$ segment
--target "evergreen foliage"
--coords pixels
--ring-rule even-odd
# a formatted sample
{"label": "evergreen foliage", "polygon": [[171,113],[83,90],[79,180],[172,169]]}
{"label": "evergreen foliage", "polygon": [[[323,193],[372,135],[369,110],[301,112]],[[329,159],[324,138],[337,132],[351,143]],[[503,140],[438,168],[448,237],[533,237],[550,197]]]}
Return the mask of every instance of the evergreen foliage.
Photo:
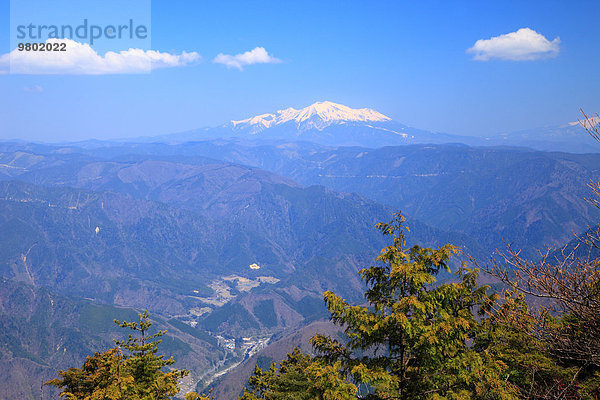
{"label": "evergreen foliage", "polygon": [[161,342],[159,338],[167,332],[162,330],[152,334],[148,333],[151,327],[148,312],[139,313],[139,322],[115,321],[120,327],[132,329],[133,333],[128,336],[127,340],[115,341],[116,347],[101,353],[96,353],[92,356],[88,357],[81,368],[70,368],[66,371],[60,371],[58,378],[45,383],[62,389],[60,396],[68,400],[153,400],[167,399],[179,393],[178,381],[189,373],[185,370],[171,369],[165,373],[165,369],[174,363],[173,358],[165,359],[163,355],[158,355],[158,346]]}
{"label": "evergreen foliage", "polygon": [[405,249],[404,218],[397,213],[391,223],[381,223],[376,226],[384,235],[393,237],[393,244],[383,249],[377,260],[379,264],[359,271],[368,286],[365,296],[369,306],[352,306],[334,293],[326,292],[324,296],[332,321],[344,327],[348,340],[344,345],[334,338],[318,335],[311,340],[326,362],[340,362],[344,372],[366,388],[365,396],[372,399],[461,398],[516,398],[516,388],[506,380],[506,366],[490,356],[486,349],[474,345],[485,327],[487,315],[498,296],[487,294],[488,286],[477,286],[478,269],[469,270],[464,263],[456,274],[457,282],[436,285],[436,275],[443,270],[449,270],[448,262],[459,250],[450,244],[436,249],[424,248],[416,245]]}
{"label": "evergreen foliage", "polygon": [[329,399],[346,400],[355,399],[356,385],[345,381],[339,372],[340,364],[327,365],[321,362],[301,353],[297,347],[281,364],[278,368],[276,363],[272,363],[269,370],[264,371],[257,366],[248,384],[249,388],[245,389],[241,400],[255,400],[259,399],[278,400],[298,400]]}

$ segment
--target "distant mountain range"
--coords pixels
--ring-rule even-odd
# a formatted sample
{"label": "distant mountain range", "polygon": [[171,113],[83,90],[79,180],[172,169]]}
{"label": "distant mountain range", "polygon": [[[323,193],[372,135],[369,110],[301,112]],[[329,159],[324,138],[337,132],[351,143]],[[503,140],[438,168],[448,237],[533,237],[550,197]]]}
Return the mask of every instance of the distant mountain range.
{"label": "distant mountain range", "polygon": [[469,136],[428,131],[407,126],[369,108],[354,109],[347,106],[328,101],[321,101],[300,109],[289,108],[270,113],[262,114],[240,120],[234,120],[220,126],[202,128],[191,131],[148,138],[145,141],[188,141],[224,138],[271,141],[306,141],[329,146],[358,146],[372,148],[410,144],[429,144],[460,143],[472,146],[515,146],[528,147],[545,151],[566,151],[582,153],[600,150],[600,145],[591,139],[583,127],[576,121],[563,124],[500,134],[492,136]]}
{"label": "distant mountain range", "polygon": [[321,293],[330,289],[352,302],[362,302],[364,289],[356,271],[371,264],[386,242],[373,226],[400,210],[408,214],[409,242],[432,246],[453,242],[482,262],[507,243],[523,250],[522,255],[535,258],[545,245],[564,245],[599,222],[600,210],[584,200],[589,194],[587,183],[600,175],[600,155],[539,151],[510,145],[593,149],[594,141],[576,124],[506,135],[494,141],[434,133],[407,127],[371,109],[355,109],[325,101],[300,110],[290,109],[231,122],[215,128],[131,142],[89,141],[56,145],[21,142],[0,142],[0,233],[0,270],[0,381],[0,398],[38,398],[39,381],[55,374],[56,369],[81,362],[84,355],[107,346],[115,332],[108,327],[112,316],[127,315],[148,307],[157,323],[172,332],[165,351],[193,371],[185,387],[203,386],[220,371],[231,371],[218,380],[217,399],[227,399],[238,393],[254,363],[267,364],[306,339],[314,329],[325,329],[320,319],[326,316]]}
{"label": "distant mountain range", "polygon": [[[458,144],[397,146],[374,149],[355,147],[332,148],[304,142],[270,144],[244,141],[216,140],[169,145],[160,143],[112,144],[85,150],[60,148],[60,156],[75,160],[82,155],[67,152],[84,151],[92,157],[109,157],[128,162],[152,159],[191,164],[205,164],[208,157],[226,162],[251,166],[290,178],[303,185],[321,185],[345,192],[355,192],[395,210],[402,210],[437,228],[466,233],[489,252],[504,246],[504,240],[521,248],[532,257],[545,245],[559,245],[568,242],[574,233],[582,232],[600,216],[597,209],[583,199],[589,196],[588,182],[599,175],[600,155],[541,152],[522,148],[492,147],[470,147]],[[53,153],[41,159],[23,156],[14,161],[14,166],[35,162],[40,166],[51,163],[57,155]],[[19,178],[42,184],[39,172],[31,172]],[[92,188],[99,188],[104,180],[94,178]],[[15,173],[16,169],[0,168],[0,173]],[[51,175],[62,176],[53,168]]]}

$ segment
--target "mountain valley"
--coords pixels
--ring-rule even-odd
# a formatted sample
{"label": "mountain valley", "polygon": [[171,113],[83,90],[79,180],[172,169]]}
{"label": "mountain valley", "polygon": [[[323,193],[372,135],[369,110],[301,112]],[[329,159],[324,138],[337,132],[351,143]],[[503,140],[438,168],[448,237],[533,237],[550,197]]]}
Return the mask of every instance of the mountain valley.
{"label": "mountain valley", "polygon": [[[308,334],[316,329],[339,332],[322,320],[328,316],[321,294],[328,289],[353,302],[363,303],[364,285],[356,272],[372,264],[386,242],[375,228],[376,223],[390,220],[394,212],[402,211],[407,217],[409,245],[437,246],[452,242],[481,263],[509,244],[533,258],[547,246],[563,246],[598,223],[600,211],[584,199],[591,194],[587,184],[600,175],[600,155],[540,151],[522,147],[482,146],[482,141],[412,129],[370,109],[355,110],[326,101],[300,110],[289,109],[240,121],[218,128],[130,142],[92,141],[62,144],[0,142],[0,230],[9,234],[0,235],[0,318],[3,327],[0,366],[10,367],[11,374],[0,376],[8,382],[0,397],[38,398],[40,380],[54,376],[57,369],[76,364],[86,356],[109,345],[120,332],[111,326],[112,318],[135,318],[135,311],[148,309],[160,329],[168,329],[165,351],[192,372],[182,386],[202,390],[210,382],[221,400],[238,394],[254,365],[281,358],[294,345],[307,346]],[[48,331],[48,341],[35,343],[35,336]],[[217,139],[200,139],[218,131]],[[451,274],[442,274],[441,281],[454,279]]]}

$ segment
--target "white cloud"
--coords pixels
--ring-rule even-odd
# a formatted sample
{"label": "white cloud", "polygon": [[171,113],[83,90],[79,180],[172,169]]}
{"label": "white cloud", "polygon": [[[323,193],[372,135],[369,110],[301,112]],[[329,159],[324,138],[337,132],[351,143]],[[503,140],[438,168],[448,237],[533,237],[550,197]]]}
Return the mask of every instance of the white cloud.
{"label": "white cloud", "polygon": [[517,31],[486,39],[477,40],[473,47],[466,52],[474,54],[473,60],[486,61],[494,59],[520,61],[537,60],[535,59],[556,57],[559,53],[560,41],[559,36],[550,41],[541,34],[529,28],[522,28]]}
{"label": "white cloud", "polygon": [[264,47],[257,47],[252,50],[244,53],[235,55],[219,54],[213,59],[213,63],[225,64],[229,68],[236,68],[242,71],[244,66],[255,64],[274,63],[278,63],[282,61],[268,54]]}
{"label": "white cloud", "polygon": [[9,71],[13,73],[28,74],[68,74],[91,75],[139,73],[149,72],[155,69],[185,66],[200,61],[200,55],[195,52],[183,52],[179,55],[159,52],[154,50],[130,49],[118,52],[109,51],[101,57],[89,44],[81,43],[68,39],[48,39],[46,43],[66,43],[66,51],[20,51],[16,49],[0,56],[0,73]]}
{"label": "white cloud", "polygon": [[24,87],[23,90],[27,92],[30,92],[39,93],[43,92],[43,87],[42,87],[38,85],[33,85],[35,86],[28,87]]}

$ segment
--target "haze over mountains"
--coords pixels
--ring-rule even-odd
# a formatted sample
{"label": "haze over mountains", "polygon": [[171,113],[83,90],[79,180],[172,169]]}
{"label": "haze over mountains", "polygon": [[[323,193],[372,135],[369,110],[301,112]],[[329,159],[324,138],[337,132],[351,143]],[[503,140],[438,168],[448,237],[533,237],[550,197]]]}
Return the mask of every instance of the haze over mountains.
{"label": "haze over mountains", "polygon": [[355,109],[329,101],[321,101],[300,109],[289,108],[270,113],[262,114],[239,120],[234,120],[217,127],[203,128],[192,131],[155,137],[149,140],[184,141],[235,137],[240,139],[263,140],[307,141],[330,146],[359,146],[371,148],[409,144],[440,143],[460,143],[475,146],[486,146],[495,145],[528,147],[546,151],[565,151],[583,153],[600,149],[600,145],[589,140],[589,136],[578,121],[570,121],[558,126],[549,126],[512,132],[506,132],[491,136],[469,136],[429,131],[407,126],[377,111],[367,108]]}
{"label": "haze over mountains", "polygon": [[[109,321],[148,308],[160,326],[170,330],[167,351],[193,373],[185,387],[203,386],[225,371],[216,392],[224,399],[236,392],[258,358],[281,353],[286,345],[297,344],[325,315],[321,294],[330,289],[350,300],[360,303],[363,288],[356,271],[371,264],[386,243],[373,225],[391,219],[393,213],[401,210],[408,216],[409,242],[430,246],[452,243],[482,261],[509,242],[531,258],[547,245],[562,246],[597,223],[600,211],[583,199],[589,195],[587,183],[600,175],[600,153],[576,154],[481,144],[529,144],[533,147],[593,148],[594,143],[581,127],[573,124],[552,130],[551,140],[544,141],[544,130],[509,135],[496,141],[427,132],[405,126],[372,109],[355,109],[325,101],[299,110],[290,108],[191,132],[129,142],[88,141],[58,145],[20,142],[0,142],[0,231],[9,233],[0,235],[0,322],[3,328],[0,346],[0,369],[12,366],[13,374],[0,375],[5,381],[0,398],[39,398],[39,380],[54,376],[58,368],[78,364],[86,354],[105,348],[116,333]],[[36,334],[50,332],[46,341],[36,341]],[[239,368],[228,369],[245,360]]]}

